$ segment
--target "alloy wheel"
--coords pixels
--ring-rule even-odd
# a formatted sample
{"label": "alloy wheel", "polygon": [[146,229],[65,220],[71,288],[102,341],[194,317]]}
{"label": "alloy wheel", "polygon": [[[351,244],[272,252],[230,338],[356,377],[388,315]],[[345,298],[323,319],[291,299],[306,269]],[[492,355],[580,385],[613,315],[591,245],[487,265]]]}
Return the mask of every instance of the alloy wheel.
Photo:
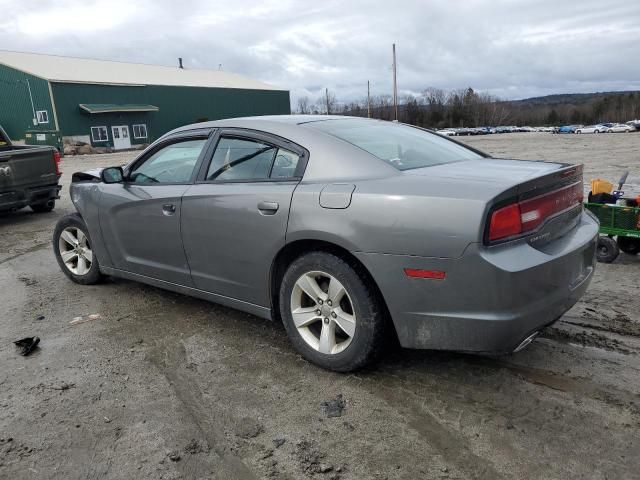
{"label": "alloy wheel", "polygon": [[58,246],[60,255],[66,268],[72,273],[79,276],[87,274],[91,267],[93,260],[93,254],[87,237],[81,229],[74,227],[67,227],[61,233],[58,242]]}
{"label": "alloy wheel", "polygon": [[293,322],[298,332],[306,343],[315,350],[324,354],[336,354],[345,350],[353,339],[356,329],[356,316],[350,296],[341,282],[328,273],[317,271],[310,271],[299,277],[294,286],[291,297],[290,305]]}

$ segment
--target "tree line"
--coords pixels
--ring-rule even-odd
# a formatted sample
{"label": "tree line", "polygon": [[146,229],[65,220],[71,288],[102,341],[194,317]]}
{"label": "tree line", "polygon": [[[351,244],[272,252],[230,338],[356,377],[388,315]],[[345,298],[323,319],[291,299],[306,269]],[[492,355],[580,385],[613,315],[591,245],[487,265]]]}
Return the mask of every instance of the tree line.
{"label": "tree line", "polygon": [[[624,122],[640,118],[640,92],[632,92],[558,95],[513,101],[505,101],[486,93],[478,92],[471,88],[452,90],[430,88],[417,95],[408,95],[398,99],[398,121],[429,128],[497,126],[501,125],[536,126],[555,126],[569,124],[591,124],[607,122]],[[372,95],[368,104],[366,97],[358,100],[340,103],[334,93],[326,92],[314,101],[305,96],[298,99],[296,112],[303,114],[334,114],[376,118],[386,120],[394,120],[393,96],[389,95]]]}

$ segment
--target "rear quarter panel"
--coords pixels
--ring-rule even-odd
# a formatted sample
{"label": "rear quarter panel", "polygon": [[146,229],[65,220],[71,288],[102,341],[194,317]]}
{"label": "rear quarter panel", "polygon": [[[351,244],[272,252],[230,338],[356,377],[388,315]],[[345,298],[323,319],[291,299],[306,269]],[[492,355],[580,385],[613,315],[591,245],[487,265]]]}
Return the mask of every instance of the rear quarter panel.
{"label": "rear quarter panel", "polygon": [[355,187],[349,207],[341,209],[322,208],[319,201],[320,192],[328,183],[301,183],[294,193],[287,234],[287,242],[305,239],[324,240],[341,246],[353,252],[379,253],[454,258],[461,256],[468,244],[481,241],[487,201],[483,199],[464,198],[440,182],[430,182],[423,177],[417,178],[397,176],[384,179],[352,182]]}

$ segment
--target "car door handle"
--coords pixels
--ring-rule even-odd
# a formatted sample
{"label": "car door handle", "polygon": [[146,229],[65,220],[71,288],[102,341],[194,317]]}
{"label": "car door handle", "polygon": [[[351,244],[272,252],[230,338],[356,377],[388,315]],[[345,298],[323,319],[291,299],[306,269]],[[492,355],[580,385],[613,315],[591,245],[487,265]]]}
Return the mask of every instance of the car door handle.
{"label": "car door handle", "polygon": [[162,207],[163,213],[164,215],[169,216],[173,215],[176,211],[176,206],[173,204],[164,204]]}
{"label": "car door handle", "polygon": [[258,208],[261,214],[264,215],[274,215],[277,211],[280,205],[276,202],[263,201],[259,203],[258,204]]}

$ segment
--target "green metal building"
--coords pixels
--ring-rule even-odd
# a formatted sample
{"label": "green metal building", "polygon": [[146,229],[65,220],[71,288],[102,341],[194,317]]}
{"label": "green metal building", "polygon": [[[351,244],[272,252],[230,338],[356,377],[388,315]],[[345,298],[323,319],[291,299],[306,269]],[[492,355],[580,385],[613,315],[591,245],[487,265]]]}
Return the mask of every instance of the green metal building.
{"label": "green metal building", "polygon": [[26,139],[27,143],[44,143],[55,144],[67,138],[88,143],[95,147],[99,146],[123,149],[150,142],[172,129],[185,124],[231,117],[290,113],[289,92],[242,76],[226,72],[182,68],[182,61],[175,67],[105,61],[16,52],[0,51],[0,123],[13,140]]}

